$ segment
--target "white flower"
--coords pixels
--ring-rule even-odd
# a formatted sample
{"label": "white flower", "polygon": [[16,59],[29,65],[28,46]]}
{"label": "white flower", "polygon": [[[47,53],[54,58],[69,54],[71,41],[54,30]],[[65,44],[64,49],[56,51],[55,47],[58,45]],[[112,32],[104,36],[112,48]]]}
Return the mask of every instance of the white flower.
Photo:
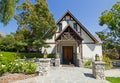
{"label": "white flower", "polygon": [[19,60],[16,60],[18,59],[14,60],[16,62]]}
{"label": "white flower", "polygon": [[23,64],[23,62],[19,62],[22,64]]}
{"label": "white flower", "polygon": [[0,56],[3,56],[1,53]]}
{"label": "white flower", "polygon": [[2,67],[4,67],[6,66],[2,64]]}
{"label": "white flower", "polygon": [[18,66],[17,62],[15,65]]}

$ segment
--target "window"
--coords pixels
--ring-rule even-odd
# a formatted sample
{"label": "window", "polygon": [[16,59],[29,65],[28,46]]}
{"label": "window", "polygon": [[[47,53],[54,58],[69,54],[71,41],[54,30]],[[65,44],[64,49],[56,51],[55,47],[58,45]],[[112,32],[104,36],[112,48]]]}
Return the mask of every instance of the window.
{"label": "window", "polygon": [[73,25],[75,30],[77,31],[77,23],[74,23]]}
{"label": "window", "polygon": [[59,23],[58,27],[59,25],[59,32],[62,31],[62,23]]}

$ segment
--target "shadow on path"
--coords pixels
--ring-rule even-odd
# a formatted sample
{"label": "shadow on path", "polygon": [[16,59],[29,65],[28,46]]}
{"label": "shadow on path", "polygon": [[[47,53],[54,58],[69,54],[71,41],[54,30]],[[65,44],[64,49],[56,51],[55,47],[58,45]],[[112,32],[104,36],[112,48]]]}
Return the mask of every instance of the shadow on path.
{"label": "shadow on path", "polygon": [[94,78],[93,74],[89,73],[85,73],[83,74],[87,77]]}

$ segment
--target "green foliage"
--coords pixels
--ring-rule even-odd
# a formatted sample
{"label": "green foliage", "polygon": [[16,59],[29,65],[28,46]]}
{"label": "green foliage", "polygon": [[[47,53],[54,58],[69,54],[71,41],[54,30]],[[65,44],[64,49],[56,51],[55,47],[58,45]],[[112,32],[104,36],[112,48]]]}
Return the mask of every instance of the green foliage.
{"label": "green foliage", "polygon": [[114,38],[110,32],[107,32],[107,30],[104,30],[100,32],[97,32],[97,35],[101,38],[102,42],[103,54],[104,55],[105,55],[111,59],[119,59],[120,57],[119,53],[120,55],[120,48],[119,44],[117,44],[114,40]]}
{"label": "green foliage", "polygon": [[30,74],[35,73],[37,66],[34,62],[35,61],[30,60],[26,62],[24,66],[24,71],[26,74]]}
{"label": "green foliage", "polygon": [[106,80],[110,81],[112,83],[116,83],[120,82],[120,77],[106,77]]}
{"label": "green foliage", "polygon": [[24,51],[25,50],[25,46],[27,46],[27,44],[28,43],[24,42],[24,40],[21,40],[23,39],[18,37],[17,39],[15,33],[14,35],[8,35],[5,37],[0,38],[0,50],[3,51]]}
{"label": "green foliage", "polygon": [[14,54],[16,53],[5,52],[1,52],[0,55],[0,75],[2,75],[2,74],[7,72],[16,73],[24,73],[28,74],[35,73],[37,67],[35,63],[34,64],[34,60],[31,60],[25,61],[25,59],[21,59],[16,55]]}
{"label": "green foliage", "polygon": [[2,64],[1,62],[0,64],[0,76],[4,73],[8,72],[7,71],[7,66]]}
{"label": "green foliage", "polygon": [[[16,52],[23,51],[29,51],[29,49],[33,49],[34,48],[38,50],[39,51],[41,51],[42,47],[47,45],[46,44],[45,41],[48,39],[52,38],[57,29],[57,27],[55,21],[53,17],[53,14],[50,13],[46,0],[35,0],[35,3],[32,3],[31,0],[25,0],[21,5],[17,6],[17,9],[15,9],[19,11],[17,13],[14,17],[18,23],[18,29],[15,34],[12,34],[12,36],[1,38],[0,39],[0,50],[5,51],[18,51]],[[16,3],[20,0],[0,0],[0,21],[4,24],[6,25],[10,20],[13,15],[14,15],[14,10],[16,6]]]}
{"label": "green foliage", "polygon": [[118,52],[116,48],[112,48],[114,49],[110,49],[105,53],[104,54],[112,60],[118,59],[116,58],[120,56],[119,55]]}
{"label": "green foliage", "polygon": [[24,70],[23,66],[25,65],[25,61],[23,60],[17,59],[13,62],[14,61],[10,62],[10,64],[8,66],[8,71],[12,73],[17,73],[24,72]]}
{"label": "green foliage", "polygon": [[19,0],[0,0],[0,21],[5,25],[10,21],[14,14],[15,8],[18,1]]}
{"label": "green foliage", "polygon": [[43,54],[39,53],[18,53],[19,57],[23,59],[26,58],[43,58]]}
{"label": "green foliage", "polygon": [[44,46],[46,46],[45,40],[46,41],[48,39],[52,38],[52,37],[55,32],[57,28],[57,27],[54,20],[53,15],[50,13],[46,0],[37,0],[34,4],[32,3],[28,0],[25,1],[27,2],[24,2],[19,6],[17,8],[19,11],[19,13],[15,15],[15,19],[17,20],[18,24],[18,30],[16,34],[22,35],[24,40],[27,44],[27,47],[38,48],[36,49],[41,48]]}
{"label": "green foliage", "polygon": [[109,69],[111,64],[110,65],[110,61],[109,57],[108,57],[104,55],[103,55],[102,59],[105,63],[105,68],[108,69]]}
{"label": "green foliage", "polygon": [[[115,30],[113,31],[118,32],[116,30],[120,31],[119,30],[119,25],[120,27],[119,23],[120,17],[120,11],[119,13],[120,9],[120,2],[116,2],[118,3],[114,4],[110,10],[106,10],[103,12],[101,17],[100,18],[100,25],[102,25],[106,24],[110,30]],[[117,35],[117,34],[116,33],[116,35]]]}
{"label": "green foliage", "polygon": [[90,68],[92,63],[92,59],[88,59],[84,62],[84,66],[88,68]]}
{"label": "green foliage", "polygon": [[102,14],[100,18],[100,24],[101,26],[106,25],[108,26],[109,32],[112,36],[111,37],[114,42],[115,43],[119,45],[120,43],[120,2],[116,2],[118,3],[114,4],[110,10],[105,10]]}
{"label": "green foliage", "polygon": [[[34,53],[31,52],[29,53],[18,53],[17,56],[18,54],[20,58],[24,59],[24,57],[27,58],[44,58],[44,54],[38,53],[34,52],[36,53],[32,52]],[[51,54],[47,54],[47,58],[55,58],[56,54],[55,56],[55,53],[49,53]]]}
{"label": "green foliage", "polygon": [[10,51],[12,49],[14,49],[14,41],[15,41],[13,37],[14,36],[8,35],[5,37],[0,38],[0,50],[2,50],[7,51],[5,50]]}
{"label": "green foliage", "polygon": [[91,61],[89,60],[87,61],[86,61],[84,65],[86,66],[90,66],[91,65]]}
{"label": "green foliage", "polygon": [[54,53],[50,53],[52,54],[48,54],[47,57],[50,58],[55,58],[56,54]]}
{"label": "green foliage", "polygon": [[0,52],[0,62],[5,65],[5,64],[9,63],[13,61],[17,58],[18,58],[16,54],[17,53],[11,52]]}

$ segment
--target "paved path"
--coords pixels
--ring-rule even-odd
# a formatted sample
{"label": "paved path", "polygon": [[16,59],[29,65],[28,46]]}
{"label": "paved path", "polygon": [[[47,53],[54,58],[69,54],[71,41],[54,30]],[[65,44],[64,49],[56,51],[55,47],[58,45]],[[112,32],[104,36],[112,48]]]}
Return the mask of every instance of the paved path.
{"label": "paved path", "polygon": [[49,75],[45,76],[39,76],[32,78],[31,78],[24,80],[13,82],[9,82],[12,83],[109,83],[108,81],[102,80],[98,80],[92,77],[92,70],[90,69],[75,67],[61,67],[59,68],[51,68]]}
{"label": "paved path", "polygon": [[120,69],[109,69],[111,70],[106,70],[105,73],[106,76],[113,77],[120,77]]}

